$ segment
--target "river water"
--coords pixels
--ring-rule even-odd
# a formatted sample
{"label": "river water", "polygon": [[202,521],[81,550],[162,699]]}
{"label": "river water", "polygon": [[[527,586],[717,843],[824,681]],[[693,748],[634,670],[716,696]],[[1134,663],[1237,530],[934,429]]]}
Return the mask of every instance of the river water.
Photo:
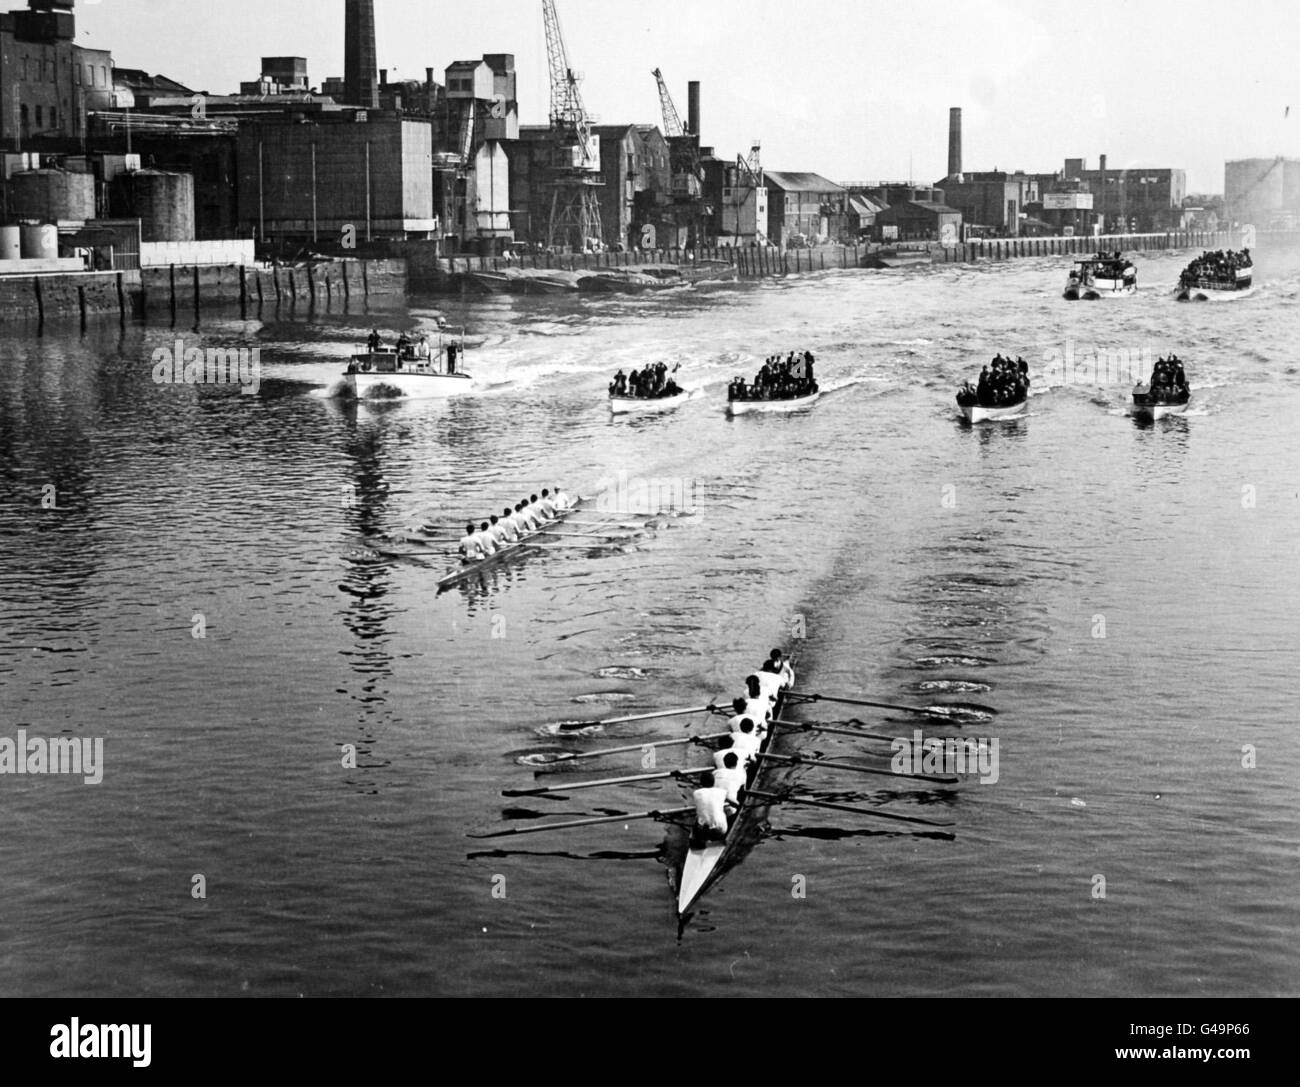
{"label": "river water", "polygon": [[[415,298],[359,309],[285,309],[246,321],[205,315],[202,328],[12,329],[0,333],[0,736],[102,738],[102,778],[0,775],[0,991],[13,995],[1298,995],[1295,674],[1300,661],[1298,251],[1259,251],[1255,294],[1227,304],[1176,305],[1168,292],[1188,254],[1142,255],[1136,299],[1065,304],[1063,257],[896,272],[834,272],[628,298]],[[665,858],[679,836],[653,820],[494,840],[468,837],[535,821],[678,807],[688,788],[672,779],[523,800],[537,754],[683,736],[706,722],[676,717],[556,737],[548,725],[728,700],[775,644],[798,648],[802,689],[890,703],[977,707],[954,723],[829,703],[797,710],[802,721],[864,720],[876,731],[996,740],[998,772],[952,786],[826,769],[800,771],[799,794],[951,825],[944,830],[809,807],[773,808],[769,831],[679,931]],[[680,492],[694,508],[615,548],[556,547],[439,597],[445,558],[377,559],[364,542],[429,519],[456,523],[558,482],[585,496]],[[345,404],[324,395],[369,328],[431,330],[439,312],[474,337],[467,363],[484,391],[449,403]],[[809,412],[726,419],[725,383],[770,352],[813,350],[824,395]],[[1000,350],[1029,359],[1036,391],[1024,420],[969,429],[954,419],[954,387]],[[181,338],[185,345],[258,347],[261,390],[154,383],[151,354]],[[610,374],[661,358],[700,394],[669,416],[612,420],[602,400]],[[1188,417],[1143,426],[1124,413],[1132,371],[1171,349],[1184,359],[1195,397]],[[801,753],[887,768],[889,745],[821,732],[797,740]],[[636,755],[589,762],[592,777],[639,772]],[[661,749],[664,768],[692,762]]]}

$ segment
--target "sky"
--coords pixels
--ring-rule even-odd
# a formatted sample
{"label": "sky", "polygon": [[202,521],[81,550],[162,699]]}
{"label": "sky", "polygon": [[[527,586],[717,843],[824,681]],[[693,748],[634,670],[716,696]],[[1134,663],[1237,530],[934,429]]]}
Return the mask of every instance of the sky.
{"label": "sky", "polygon": [[[946,173],[948,108],[963,108],[965,170],[1055,171],[1067,157],[1084,158],[1091,169],[1104,152],[1110,168],[1169,167],[1187,170],[1188,193],[1222,193],[1225,159],[1300,155],[1300,8],[1291,0],[1073,0],[977,0],[918,4],[852,0],[556,0],[571,66],[583,75],[582,96],[599,123],[662,123],[652,69],[661,67],[684,120],[689,79],[702,83],[702,142],[723,158],[745,153],[759,139],[766,169],[818,172],[834,181],[938,180]],[[259,75],[261,56],[305,56],[312,85],[343,73],[343,0],[79,0],[78,43],[111,50],[118,66],[144,69],[209,93],[231,93]],[[447,64],[492,53],[515,54],[521,123],[545,124],[550,102],[541,0],[375,0],[379,63],[395,79],[421,78],[430,65],[440,83]]]}

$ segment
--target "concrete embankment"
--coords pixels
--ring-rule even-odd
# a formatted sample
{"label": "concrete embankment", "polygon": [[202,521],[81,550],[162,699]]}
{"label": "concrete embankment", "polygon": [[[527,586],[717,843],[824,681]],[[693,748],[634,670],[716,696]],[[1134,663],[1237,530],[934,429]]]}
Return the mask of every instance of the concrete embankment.
{"label": "concrete embankment", "polygon": [[245,311],[266,306],[340,303],[384,295],[404,295],[408,285],[406,262],[400,259],[328,261],[302,265],[166,265],[126,271],[0,276],[0,321],[88,320],[93,317],[116,316],[120,319],[174,319],[178,313],[199,315],[208,306],[227,308],[236,305]]}

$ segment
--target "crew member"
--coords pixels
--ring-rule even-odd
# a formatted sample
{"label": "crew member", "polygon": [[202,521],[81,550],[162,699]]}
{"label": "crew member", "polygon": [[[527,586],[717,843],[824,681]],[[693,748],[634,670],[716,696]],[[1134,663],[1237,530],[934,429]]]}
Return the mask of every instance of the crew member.
{"label": "crew member", "polygon": [[693,794],[696,811],[696,819],[695,840],[700,843],[725,839],[728,827],[727,811],[726,807],[727,795],[726,789],[716,786],[713,772],[706,772],[701,776],[700,785]]}
{"label": "crew member", "polygon": [[472,562],[482,557],[479,537],[472,522],[466,525],[466,534],[460,542],[458,549],[464,563]]}
{"label": "crew member", "polygon": [[739,754],[734,751],[727,751],[723,757],[723,767],[714,771],[712,775],[716,786],[725,790],[727,803],[738,806],[740,801],[740,791],[744,789],[748,783],[746,771],[741,764]]}
{"label": "crew member", "polygon": [[515,521],[513,512],[510,507],[504,508],[502,517],[500,522],[503,530],[503,537],[508,542],[516,542],[520,537],[519,529]]}
{"label": "crew member", "polygon": [[379,350],[383,343],[382,338],[376,329],[373,329],[368,339],[368,348],[371,353],[375,353]]}

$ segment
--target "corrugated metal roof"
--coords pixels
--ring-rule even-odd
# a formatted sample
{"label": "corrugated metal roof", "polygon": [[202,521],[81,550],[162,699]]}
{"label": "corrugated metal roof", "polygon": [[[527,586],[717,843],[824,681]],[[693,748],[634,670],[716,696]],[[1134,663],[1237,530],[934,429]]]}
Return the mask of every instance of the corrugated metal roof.
{"label": "corrugated metal roof", "polygon": [[783,190],[792,192],[801,191],[839,193],[845,191],[842,187],[815,173],[807,172],[792,172],[764,170],[766,181],[773,182]]}

